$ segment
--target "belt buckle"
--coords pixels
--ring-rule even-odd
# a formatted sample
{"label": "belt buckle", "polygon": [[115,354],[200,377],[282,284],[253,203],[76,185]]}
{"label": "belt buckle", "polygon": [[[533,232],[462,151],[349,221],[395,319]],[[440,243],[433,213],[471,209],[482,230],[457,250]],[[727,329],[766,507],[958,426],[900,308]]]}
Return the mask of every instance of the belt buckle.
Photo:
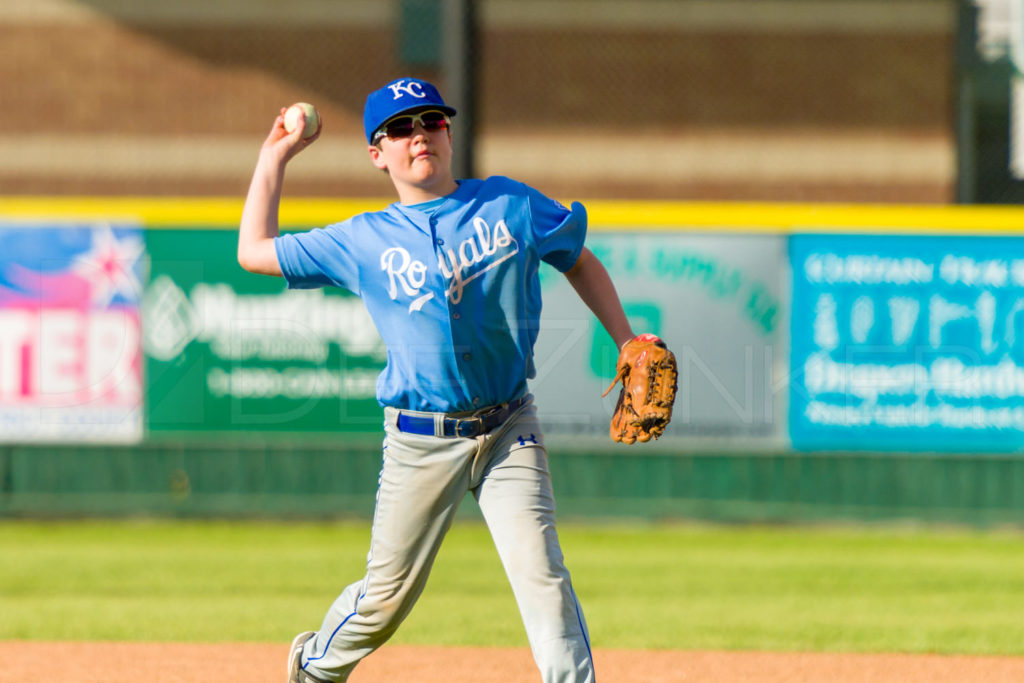
{"label": "belt buckle", "polygon": [[456,436],[466,438],[478,436],[481,432],[483,425],[482,419],[478,417],[470,418],[454,418],[454,431]]}
{"label": "belt buckle", "polygon": [[467,438],[477,436],[482,433],[487,432],[501,424],[524,400],[518,399],[508,404],[497,404],[469,418],[451,418],[454,422],[454,432],[456,436]]}

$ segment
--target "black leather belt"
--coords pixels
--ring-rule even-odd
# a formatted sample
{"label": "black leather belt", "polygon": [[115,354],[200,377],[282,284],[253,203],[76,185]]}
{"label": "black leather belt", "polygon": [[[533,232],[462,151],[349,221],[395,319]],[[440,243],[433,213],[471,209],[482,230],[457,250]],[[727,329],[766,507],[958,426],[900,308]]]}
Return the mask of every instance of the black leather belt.
{"label": "black leather belt", "polygon": [[441,433],[438,432],[434,417],[410,414],[400,410],[396,423],[399,431],[423,435],[472,438],[487,433],[504,423],[510,415],[526,403],[529,397],[528,395],[507,403],[491,406],[465,417],[444,417],[441,423]]}

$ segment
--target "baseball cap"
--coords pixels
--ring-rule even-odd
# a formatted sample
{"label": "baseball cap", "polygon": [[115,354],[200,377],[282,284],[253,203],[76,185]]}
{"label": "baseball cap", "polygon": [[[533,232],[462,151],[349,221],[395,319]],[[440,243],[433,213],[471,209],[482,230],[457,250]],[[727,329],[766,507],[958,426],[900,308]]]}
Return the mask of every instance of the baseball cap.
{"label": "baseball cap", "polygon": [[394,80],[380,89],[370,93],[367,97],[364,113],[364,127],[367,141],[372,144],[373,133],[384,123],[396,115],[409,111],[426,108],[438,109],[451,116],[456,115],[456,110],[446,104],[435,86],[424,80],[406,77]]}

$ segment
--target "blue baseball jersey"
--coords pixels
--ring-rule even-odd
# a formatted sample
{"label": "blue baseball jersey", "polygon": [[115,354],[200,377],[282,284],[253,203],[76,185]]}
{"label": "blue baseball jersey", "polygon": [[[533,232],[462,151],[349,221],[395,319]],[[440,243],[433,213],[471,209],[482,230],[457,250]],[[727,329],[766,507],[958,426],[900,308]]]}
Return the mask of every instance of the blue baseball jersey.
{"label": "blue baseball jersey", "polygon": [[541,295],[538,271],[541,260],[564,272],[576,263],[584,244],[587,224],[585,208],[577,202],[569,209],[528,186],[502,176],[460,181],[457,191],[434,202],[410,207],[396,203],[381,211],[361,214],[336,224],[306,232],[282,235],[274,240],[279,264],[290,288],[341,287],[361,296],[387,348],[387,364],[377,382],[377,398],[382,405],[404,409],[445,412],[470,410],[515,399],[527,392],[527,379],[534,377],[533,349],[539,329]]}

